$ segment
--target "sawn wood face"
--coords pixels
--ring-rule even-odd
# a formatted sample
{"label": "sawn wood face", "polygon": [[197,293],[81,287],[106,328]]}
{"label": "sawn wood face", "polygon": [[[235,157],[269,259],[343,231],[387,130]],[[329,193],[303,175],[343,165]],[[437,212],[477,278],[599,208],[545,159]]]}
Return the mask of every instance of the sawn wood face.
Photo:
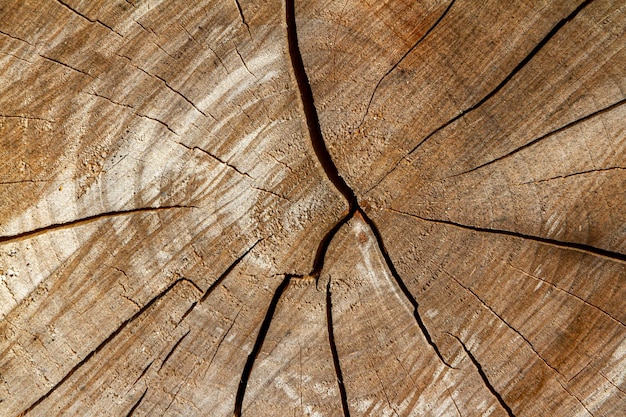
{"label": "sawn wood face", "polygon": [[553,1],[296,1],[7,0],[0,4],[0,390],[0,416],[528,416],[620,416],[626,412],[626,4],[621,0]]}

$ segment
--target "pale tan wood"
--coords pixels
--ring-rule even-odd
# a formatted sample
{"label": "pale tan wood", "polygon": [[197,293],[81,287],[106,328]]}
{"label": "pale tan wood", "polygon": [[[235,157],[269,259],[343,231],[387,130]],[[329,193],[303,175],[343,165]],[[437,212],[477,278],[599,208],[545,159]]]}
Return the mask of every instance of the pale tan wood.
{"label": "pale tan wood", "polygon": [[378,1],[207,0],[193,2],[151,1],[9,0],[0,9],[0,416],[104,415],[251,416],[255,415],[450,416],[617,416],[626,413],[626,132],[626,14],[623,0],[507,2],[462,0]]}

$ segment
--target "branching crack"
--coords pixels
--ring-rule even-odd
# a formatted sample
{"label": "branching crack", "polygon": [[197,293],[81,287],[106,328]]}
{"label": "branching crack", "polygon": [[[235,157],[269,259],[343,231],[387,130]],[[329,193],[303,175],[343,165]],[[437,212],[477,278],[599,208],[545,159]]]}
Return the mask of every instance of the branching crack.
{"label": "branching crack", "polygon": [[487,233],[510,236],[526,240],[532,241],[562,249],[572,250],[596,256],[623,264],[626,263],[626,254],[607,250],[584,244],[546,238],[505,230],[487,228],[467,225],[446,220],[426,218],[418,215],[392,209],[386,209],[391,212],[433,223],[443,224],[477,232]]}
{"label": "branching crack", "polygon": [[379,80],[374,89],[371,95],[367,105],[366,110],[359,124],[356,129],[358,130],[363,124],[369,112],[372,103],[378,89],[383,82],[402,62],[406,57],[418,47],[439,24],[447,14],[456,0],[452,0],[444,11],[433,25],[428,29],[424,35],[417,40],[413,45]]}
{"label": "branching crack", "polygon": [[450,333],[446,333],[453,337],[459,342],[481,377],[485,385],[492,394],[497,399],[499,403],[502,407],[507,413],[509,417],[515,417],[515,416],[512,410],[504,400],[501,395],[494,387],[489,380],[481,365],[474,356],[471,352],[461,340],[457,336]]}
{"label": "branching crack", "polygon": [[107,212],[94,215],[62,223],[53,224],[32,230],[20,233],[14,235],[0,236],[0,243],[22,240],[46,233],[52,231],[67,229],[72,227],[90,223],[101,219],[105,219],[145,212],[157,212],[176,209],[187,209],[198,208],[197,206],[185,205],[171,205],[173,206],[149,207],[132,209]]}

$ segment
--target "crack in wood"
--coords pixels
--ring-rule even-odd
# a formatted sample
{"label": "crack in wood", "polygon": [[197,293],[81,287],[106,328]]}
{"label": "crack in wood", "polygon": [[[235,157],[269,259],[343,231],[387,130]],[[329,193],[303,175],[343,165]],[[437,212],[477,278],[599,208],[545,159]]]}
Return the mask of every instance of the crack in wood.
{"label": "crack in wood", "polygon": [[[444,269],[442,270],[451,278],[461,287],[465,290],[469,292],[480,302],[482,306],[490,311],[494,315],[511,330],[517,334],[530,348],[537,357],[547,366],[558,375],[564,378],[565,377],[560,371],[545,360],[539,353],[534,346],[519,330],[515,328],[509,323],[489,305],[484,302],[472,289],[464,285],[453,275]],[[562,384],[560,385],[567,390]],[[559,383],[558,378],[555,378]]]}
{"label": "crack in wood", "polygon": [[549,132],[536,138],[525,144],[511,151],[506,154],[468,170],[445,178],[446,179],[452,178],[467,174],[508,158],[546,139],[566,130],[576,125],[611,111],[625,104],[626,102],[626,97],[608,106],[588,114]]}
{"label": "crack in wood", "polygon": [[521,185],[536,184],[544,182],[547,182],[560,179],[565,179],[571,177],[593,173],[597,173],[602,172],[620,170],[626,170],[626,167],[609,167],[605,168],[592,169],[563,175],[562,175],[539,180],[530,181],[519,184]]}
{"label": "crack in wood", "polygon": [[124,36],[120,33],[115,30],[110,26],[106,24],[98,19],[92,19],[81,13],[66,3],[60,0],[56,0],[56,2],[60,4],[75,14],[90,22],[91,23],[96,23],[106,28],[110,31],[114,33],[123,38]]}
{"label": "crack in wood", "polygon": [[599,257],[623,264],[626,264],[626,254],[612,251],[585,244],[567,241],[563,241],[531,235],[521,233],[507,230],[489,228],[467,225],[448,220],[427,218],[411,213],[396,210],[388,207],[387,211],[406,216],[433,223],[442,224],[477,232],[486,233],[509,236],[535,242],[562,249],[571,250]]}
{"label": "crack in wood", "polygon": [[0,34],[1,34],[15,40],[17,40],[27,44],[32,47],[34,45],[24,39],[17,37],[1,30],[0,29]]}
{"label": "crack in wood", "polygon": [[507,413],[509,417],[515,417],[514,413],[508,404],[504,400],[502,396],[495,388],[489,380],[482,366],[462,341],[460,338],[453,334],[446,332],[449,335],[454,338],[458,341],[478,372],[484,383],[487,388],[497,400],[500,405]]}
{"label": "crack in wood", "polygon": [[159,368],[159,372],[160,371],[168,360],[173,354],[174,352],[185,338],[188,336],[191,330],[188,330],[172,347],[163,360]]}
{"label": "crack in wood", "polygon": [[151,367],[154,362],[154,360],[152,360],[142,371],[141,373],[136,379],[132,385],[133,386],[135,386],[140,379],[142,379]]}
{"label": "crack in wood", "polygon": [[124,321],[108,336],[97,346],[75,365],[54,385],[44,394],[22,412],[20,416],[26,415],[46,399],[68,380],[72,375],[120,334],[127,326],[133,322],[165,296],[179,284],[186,283],[197,289],[197,287],[194,282],[186,278],[179,278],[145,304],[144,306],[137,311],[130,317]]}
{"label": "crack in wood", "polygon": [[617,324],[626,327],[626,323],[620,320],[598,306],[587,301],[581,297],[573,293],[558,286],[547,280],[531,274],[507,262],[510,267],[524,275],[543,283],[547,284],[551,287],[561,292],[578,300],[589,307],[600,312],[602,314],[606,316]]}
{"label": "crack in wood", "polygon": [[331,283],[331,279],[329,278],[326,288],[326,309],[327,327],[329,344],[331,351],[336,377],[336,379],[339,390],[343,413],[344,417],[350,417],[346,391],[338,353],[335,341],[333,324],[332,313],[332,302]]}
{"label": "crack in wood", "polygon": [[105,96],[99,94],[95,92],[86,92],[85,94],[100,98],[106,100],[115,105],[131,109],[133,113],[139,117],[148,119],[152,121],[156,122],[163,126],[172,133],[177,136],[180,135],[172,129],[168,124],[158,119],[139,112],[136,108],[130,105],[117,102]]}
{"label": "crack in wood", "polygon": [[356,130],[360,129],[364,122],[369,112],[372,103],[376,93],[378,89],[384,80],[399,66],[401,62],[423,42],[428,36],[440,23],[448,13],[451,8],[456,0],[452,0],[448,5],[444,11],[436,21],[426,32],[423,36],[419,38],[397,62],[382,76],[374,88],[367,105],[366,110],[359,124],[356,128]]}
{"label": "crack in wood", "polygon": [[239,0],[234,0],[237,7],[242,24],[245,26],[250,37],[251,39],[252,37],[249,25],[246,19],[241,6]]}
{"label": "crack in wood", "polygon": [[44,59],[62,66],[71,70],[82,74],[88,76],[88,77],[93,78],[90,74],[84,71],[71,66],[70,65],[56,59],[47,56],[42,54],[38,54],[40,57]]}
{"label": "crack in wood", "polygon": [[143,393],[137,401],[132,407],[129,411],[126,417],[131,417],[139,406],[142,401],[144,398],[148,390],[148,388],[146,388]]}
{"label": "crack in wood", "polygon": [[90,223],[99,220],[112,218],[140,213],[156,213],[162,211],[177,209],[191,209],[198,208],[197,206],[187,205],[174,205],[170,206],[148,207],[115,211],[102,213],[62,223],[57,223],[12,235],[8,235],[0,236],[0,244],[7,242],[18,241],[29,238],[49,232],[66,229]]}
{"label": "crack in wood", "polygon": [[281,297],[288,285],[292,275],[286,275],[281,283],[275,291],[258,332],[253,348],[249,354],[243,369],[235,399],[234,412],[234,417],[241,417],[243,401],[249,378],[256,360],[265,340],[272,319],[278,303]]}
{"label": "crack in wood", "polygon": [[469,113],[477,109],[494,96],[521,70],[532,60],[535,56],[556,34],[564,25],[576,17],[576,15],[591,3],[594,0],[586,0],[567,16],[559,21],[544,37],[512,70],[499,84],[480,100],[473,105],[461,111],[455,116],[438,127],[428,134],[415,145],[404,157],[400,158],[386,174],[365,192],[369,192],[377,186],[394,171],[403,160],[416,151],[419,147],[436,134]]}

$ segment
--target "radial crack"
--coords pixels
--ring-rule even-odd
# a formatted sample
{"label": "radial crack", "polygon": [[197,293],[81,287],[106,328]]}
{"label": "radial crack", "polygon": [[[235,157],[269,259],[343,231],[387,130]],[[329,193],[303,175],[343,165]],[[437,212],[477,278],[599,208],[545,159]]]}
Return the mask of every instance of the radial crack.
{"label": "radial crack", "polygon": [[332,313],[331,279],[328,280],[326,291],[326,308],[327,324],[329,343],[333,360],[334,367],[341,400],[344,417],[349,417],[350,415],[348,404],[346,391],[338,353],[335,341],[333,324]]}
{"label": "radial crack", "polygon": [[123,37],[123,35],[115,30],[110,26],[104,23],[98,19],[92,19],[81,13],[77,10],[73,8],[66,3],[60,0],[56,0],[57,2],[75,14],[92,23],[96,23],[99,24],[104,27],[121,37]]}
{"label": "radial crack", "polygon": [[132,407],[129,411],[129,413],[125,416],[127,417],[131,417],[140,404],[144,398],[148,390],[148,388],[146,388],[143,393],[137,401]]}
{"label": "radial crack", "polygon": [[239,169],[238,168],[217,156],[206,150],[197,146],[190,147],[182,142],[175,142],[178,144],[192,151],[196,150],[205,154],[222,164],[232,169],[237,172],[237,173],[250,179],[251,180],[255,180],[249,174]]}
{"label": "radial crack", "polygon": [[566,17],[560,20],[548,33],[517,65],[498,85],[481,99],[473,105],[461,111],[455,116],[444,123],[429,133],[412,148],[404,157],[400,158],[386,174],[371,187],[366,191],[369,192],[378,185],[392,172],[397,168],[401,161],[411,154],[415,152],[419,147],[436,134],[466,115],[480,107],[499,92],[519,71],[531,61],[534,57],[554,36],[566,23],[575,18],[577,14],[594,0],[587,0],[582,3],[572,12]]}
{"label": "radial crack", "polygon": [[548,178],[540,180],[530,181],[522,183],[522,185],[535,184],[552,181],[554,180],[563,179],[575,176],[583,175],[593,173],[620,170],[626,170],[626,167],[608,167],[606,168],[594,169],[577,172]]}
{"label": "radial crack", "polygon": [[145,118],[158,123],[163,126],[172,133],[177,136],[179,136],[168,124],[158,119],[138,112],[136,108],[127,104],[120,103],[113,100],[107,97],[94,92],[86,92],[85,94],[100,98],[106,100],[115,105],[127,108],[132,110],[133,114],[137,115],[138,117]]}
{"label": "radial crack", "polygon": [[0,236],[0,243],[19,240],[36,236],[47,232],[71,228],[72,227],[90,223],[102,219],[106,219],[144,212],[156,212],[175,209],[184,209],[199,208],[195,206],[172,205],[174,206],[148,207],[124,210],[102,213],[62,223],[53,224],[13,235]]}
{"label": "radial crack", "polygon": [[289,55],[300,94],[301,101],[312,145],[317,158],[328,178],[342,195],[347,199],[351,210],[357,205],[357,200],[353,191],[340,175],[327,149],[324,141],[311,87],[305,69],[301,53],[299,48],[298,41],[295,17],[294,0],[287,0],[285,5],[286,13],[287,35]]}
{"label": "radial crack", "polygon": [[477,232],[487,233],[510,236],[543,244],[563,249],[571,250],[600,257],[606,259],[623,264],[626,263],[626,254],[611,251],[580,243],[556,240],[512,231],[488,228],[467,225],[447,220],[435,219],[422,217],[418,215],[392,209],[387,209],[388,211],[402,215],[419,219],[424,221],[452,226]]}
{"label": "radial crack", "polygon": [[46,399],[62,385],[79,369],[113,340],[130,324],[166,295],[179,284],[186,282],[196,288],[195,283],[187,278],[180,278],[173,282],[165,289],[154,297],[130,317],[124,321],[107,337],[72,368],[49,390],[21,413],[21,416],[25,415],[31,411]]}
{"label": "radial crack", "polygon": [[159,366],[159,371],[160,371],[171,356],[183,340],[187,337],[190,332],[190,330],[188,330],[173,346],[163,360],[160,367]]}
{"label": "radial crack", "polygon": [[241,6],[239,0],[234,0],[238,10],[241,20],[242,24],[245,26],[250,37],[252,37],[251,34],[249,25],[247,22]]}
{"label": "radial crack", "polygon": [[40,54],[39,55],[40,57],[44,59],[52,62],[62,66],[71,70],[82,74],[87,76],[91,78],[93,78],[91,75],[86,72],[71,66],[56,59]]}
{"label": "radial crack", "polygon": [[483,307],[487,309],[499,319],[503,323],[511,330],[517,334],[531,349],[538,358],[547,366],[553,371],[564,378],[566,377],[557,369],[553,366],[548,363],[539,353],[531,342],[518,330],[512,326],[497,313],[492,307],[487,304],[470,288],[464,285],[453,275],[444,269],[444,272],[451,278],[460,286],[464,289],[469,292],[481,303]]}
{"label": "radial crack", "polygon": [[383,257],[388,268],[405,297],[413,307],[413,315],[419,327],[427,342],[434,351],[442,363],[449,368],[453,368],[443,357],[437,345],[434,341],[429,332],[419,313],[419,305],[416,299],[411,293],[396,269],[386,249],[380,233],[376,225],[360,207],[358,211],[366,223],[367,223],[375,237],[379,250]]}
{"label": "radial crack", "polygon": [[526,276],[547,284],[553,288],[570,296],[577,299],[584,304],[596,310],[621,326],[626,327],[626,323],[623,322],[594,304],[590,303],[581,297],[573,293],[562,288],[557,286],[549,281],[528,273],[525,271],[512,265],[511,263],[507,262],[508,265],[512,268]]}
{"label": "radial crack", "polygon": [[566,130],[578,124],[615,109],[626,103],[626,98],[625,98],[611,105],[591,113],[566,124],[541,136],[536,138],[525,144],[511,151],[506,154],[461,173],[453,175],[444,179],[452,178],[466,174],[480,169],[487,166],[508,158],[518,153],[523,150],[532,146],[548,138]]}
{"label": "radial crack", "polygon": [[497,400],[502,407],[507,413],[509,417],[515,417],[514,413],[508,404],[504,400],[501,395],[490,382],[480,363],[477,360],[471,352],[461,340],[457,336],[450,333],[447,333],[458,341],[477,370],[483,381],[485,385],[492,394]]}
{"label": "radial crack", "polygon": [[263,321],[260,327],[253,347],[244,366],[235,399],[234,413],[234,417],[241,417],[243,401],[251,372],[258,355],[262,347],[270,326],[271,321],[275,312],[278,303],[284,291],[288,285],[292,276],[287,274],[281,283],[278,287],[277,287],[269,305]]}
{"label": "radial crack", "polygon": [[356,129],[359,129],[363,124],[369,112],[372,103],[376,93],[379,87],[382,83],[399,65],[403,60],[421,44],[424,40],[439,24],[447,14],[452,6],[456,0],[452,0],[444,11],[437,20],[426,32],[423,36],[419,38],[407,52],[384,74],[380,79],[376,85],[371,95],[364,114],[359,124]]}

